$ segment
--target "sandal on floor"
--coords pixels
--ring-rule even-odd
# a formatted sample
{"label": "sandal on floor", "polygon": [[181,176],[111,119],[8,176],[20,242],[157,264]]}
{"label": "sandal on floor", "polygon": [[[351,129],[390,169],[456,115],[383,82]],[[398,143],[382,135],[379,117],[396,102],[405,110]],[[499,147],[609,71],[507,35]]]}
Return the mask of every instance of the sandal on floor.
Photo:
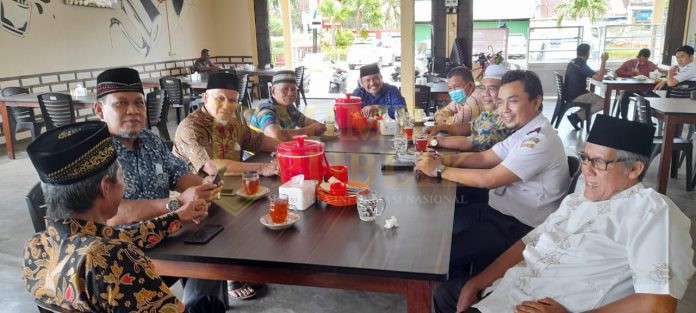
{"label": "sandal on floor", "polygon": [[231,299],[236,300],[243,300],[248,299],[253,297],[257,294],[254,289],[243,282],[237,281],[228,281],[228,294]]}

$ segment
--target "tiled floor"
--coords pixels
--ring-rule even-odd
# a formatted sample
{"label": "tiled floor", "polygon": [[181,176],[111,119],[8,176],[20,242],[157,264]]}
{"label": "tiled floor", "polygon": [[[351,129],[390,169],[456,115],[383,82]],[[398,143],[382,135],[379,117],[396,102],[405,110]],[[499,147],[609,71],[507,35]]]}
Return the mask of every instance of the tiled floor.
{"label": "tiled floor", "polygon": [[[23,197],[38,180],[25,151],[28,141],[22,141],[18,146],[17,160],[8,160],[4,147],[0,149],[0,226],[0,293],[0,312],[36,312],[32,299],[24,289],[20,269],[22,247],[33,231]],[[290,286],[270,285],[265,289],[260,291],[257,299],[234,303],[231,312],[405,312],[405,298],[395,295]],[[685,170],[683,166],[676,181],[670,178],[668,196],[691,218],[692,222],[696,221],[696,192],[685,192]],[[563,140],[568,154],[575,153],[583,144],[586,133],[573,130],[565,119],[559,129],[559,134]],[[679,303],[677,311],[681,313],[696,312],[696,283],[692,280],[685,296]],[[310,106],[304,111],[309,115],[321,121],[330,111],[333,103],[329,101],[310,101]],[[655,161],[650,168],[645,180],[648,186],[655,186],[658,166]],[[556,100],[550,99],[545,102],[545,115],[549,118]],[[691,228],[691,237],[696,239],[696,227]],[[174,135],[174,127],[172,123],[170,133]],[[180,288],[175,288],[175,292],[180,293]]]}

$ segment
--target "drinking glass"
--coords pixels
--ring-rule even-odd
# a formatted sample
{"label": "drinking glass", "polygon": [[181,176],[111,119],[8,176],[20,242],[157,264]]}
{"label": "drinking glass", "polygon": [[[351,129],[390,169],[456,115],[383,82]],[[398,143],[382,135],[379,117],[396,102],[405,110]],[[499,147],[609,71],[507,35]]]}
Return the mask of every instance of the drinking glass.
{"label": "drinking glass", "polygon": [[254,195],[258,192],[260,187],[259,174],[257,171],[245,171],[242,176],[243,185],[243,189],[246,195]]}
{"label": "drinking glass", "polygon": [[423,152],[427,150],[428,142],[428,135],[426,134],[420,134],[414,139],[414,143],[416,147],[416,151],[421,152]]}
{"label": "drinking glass", "polygon": [[362,221],[370,222],[375,220],[375,217],[381,215],[384,211],[386,207],[386,202],[384,198],[373,192],[368,189],[366,189],[359,192],[357,196],[357,208],[359,216]]}
{"label": "drinking glass", "polygon": [[287,221],[288,213],[289,209],[288,196],[284,194],[279,195],[272,195],[269,197],[270,203],[269,210],[269,214],[273,223],[276,224],[282,224]]}
{"label": "drinking glass", "polygon": [[408,148],[408,140],[404,134],[398,134],[394,136],[393,141],[394,148],[397,153],[397,154],[401,154],[406,153],[406,152]]}

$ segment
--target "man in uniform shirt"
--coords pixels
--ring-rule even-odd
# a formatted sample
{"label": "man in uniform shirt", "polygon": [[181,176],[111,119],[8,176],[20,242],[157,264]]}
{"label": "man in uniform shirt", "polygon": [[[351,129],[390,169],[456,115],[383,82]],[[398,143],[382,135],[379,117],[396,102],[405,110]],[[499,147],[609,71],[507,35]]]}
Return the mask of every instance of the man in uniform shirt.
{"label": "man in uniform shirt", "polygon": [[367,117],[377,115],[381,106],[386,108],[388,113],[391,118],[395,118],[395,112],[398,107],[405,107],[406,103],[398,88],[383,82],[378,64],[369,64],[360,68],[360,78],[359,85],[351,95],[360,97],[362,102],[362,114]]}
{"label": "man in uniform shirt", "polygon": [[486,151],[444,157],[426,152],[418,158],[415,169],[429,176],[450,180],[469,187],[490,189],[488,202],[468,204],[455,209],[455,215],[450,263],[450,277],[457,277],[467,272],[472,266],[479,271],[486,266],[555,210],[568,189],[570,177],[563,143],[541,111],[543,91],[538,76],[531,71],[510,71],[503,76],[501,89],[498,94],[498,111],[505,126],[515,130],[513,134]]}
{"label": "man in uniform shirt", "polygon": [[652,150],[654,130],[652,126],[600,115],[595,120],[583,151],[580,155],[585,183],[584,192],[571,194],[563,200],[559,209],[553,213],[540,225],[512,246],[479,275],[452,280],[441,285],[434,296],[434,305],[437,312],[539,312],[675,312],[678,300],[684,295],[689,280],[694,273],[692,242],[689,231],[690,221],[670,199],[643,185],[641,181]]}
{"label": "man in uniform shirt", "polygon": [[237,117],[238,98],[239,94],[237,90],[238,80],[236,75],[229,73],[212,73],[208,80],[206,92],[202,94],[204,105],[184,119],[177,128],[174,141],[174,154],[185,162],[193,172],[203,171],[209,173],[214,173],[218,168],[227,167],[226,175],[234,175],[239,176],[245,171],[254,170],[265,176],[277,175],[278,169],[274,163],[250,163],[242,162],[242,154],[244,150],[254,153],[262,151],[269,152],[274,151],[279,142],[278,140],[253,131]]}
{"label": "man in uniform shirt", "polygon": [[683,82],[687,82],[696,81],[696,66],[693,62],[694,48],[687,45],[678,48],[675,54],[677,60],[678,66],[672,67],[669,71],[667,80],[663,80],[655,86],[655,90],[661,89],[666,85],[670,87],[674,87]]}
{"label": "man in uniform shirt", "polygon": [[[565,100],[569,102],[590,103],[590,107],[591,115],[604,109],[604,98],[592,93],[587,90],[587,78],[590,78],[601,81],[604,75],[608,58],[608,53],[601,54],[601,62],[600,69],[595,72],[586,64],[590,53],[590,46],[587,44],[580,44],[577,48],[577,57],[567,65],[563,87]],[[567,116],[571,124],[576,130],[580,129],[579,124],[586,119],[586,114],[583,108]]]}
{"label": "man in uniform shirt", "polygon": [[[45,304],[72,311],[115,312],[184,312],[184,307],[161,279],[142,250],[153,247],[167,237],[181,229],[182,222],[206,218],[209,204],[202,200],[193,201],[154,219],[123,227],[107,227],[106,223],[119,209],[119,204],[126,189],[122,171],[107,126],[101,122],[83,122],[48,130],[28,146],[27,151],[33,164],[39,175],[47,207],[46,231],[37,234],[27,243],[24,254],[23,274],[26,287],[35,299]],[[224,312],[224,305],[214,297],[200,296],[185,305],[193,312]]]}
{"label": "man in uniform shirt", "polygon": [[326,128],[323,124],[307,117],[299,111],[295,105],[298,95],[297,85],[294,71],[281,71],[273,75],[271,91],[271,98],[266,102],[259,105],[251,119],[250,126],[255,130],[262,132],[267,136],[283,141],[289,141],[293,139],[293,136],[300,135],[317,136],[323,134]]}

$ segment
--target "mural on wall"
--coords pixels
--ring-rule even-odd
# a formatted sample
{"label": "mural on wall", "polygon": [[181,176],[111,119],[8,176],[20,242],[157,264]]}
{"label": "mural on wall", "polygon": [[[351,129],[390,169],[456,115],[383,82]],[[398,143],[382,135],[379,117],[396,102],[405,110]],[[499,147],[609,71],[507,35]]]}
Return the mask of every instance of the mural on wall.
{"label": "mural on wall", "polygon": [[[43,6],[39,2],[31,0],[0,0],[0,23],[5,31],[19,37],[24,37],[29,28],[32,9],[32,4],[34,4],[39,14],[43,14]],[[38,0],[46,4],[50,3],[50,0]]]}
{"label": "mural on wall", "polygon": [[143,56],[148,56],[152,48],[159,37],[162,20],[162,16],[159,10],[152,0],[121,0],[121,8],[131,24],[127,24],[116,18],[111,18],[110,28],[112,37],[112,45],[114,33],[121,33],[136,51],[138,53]]}

